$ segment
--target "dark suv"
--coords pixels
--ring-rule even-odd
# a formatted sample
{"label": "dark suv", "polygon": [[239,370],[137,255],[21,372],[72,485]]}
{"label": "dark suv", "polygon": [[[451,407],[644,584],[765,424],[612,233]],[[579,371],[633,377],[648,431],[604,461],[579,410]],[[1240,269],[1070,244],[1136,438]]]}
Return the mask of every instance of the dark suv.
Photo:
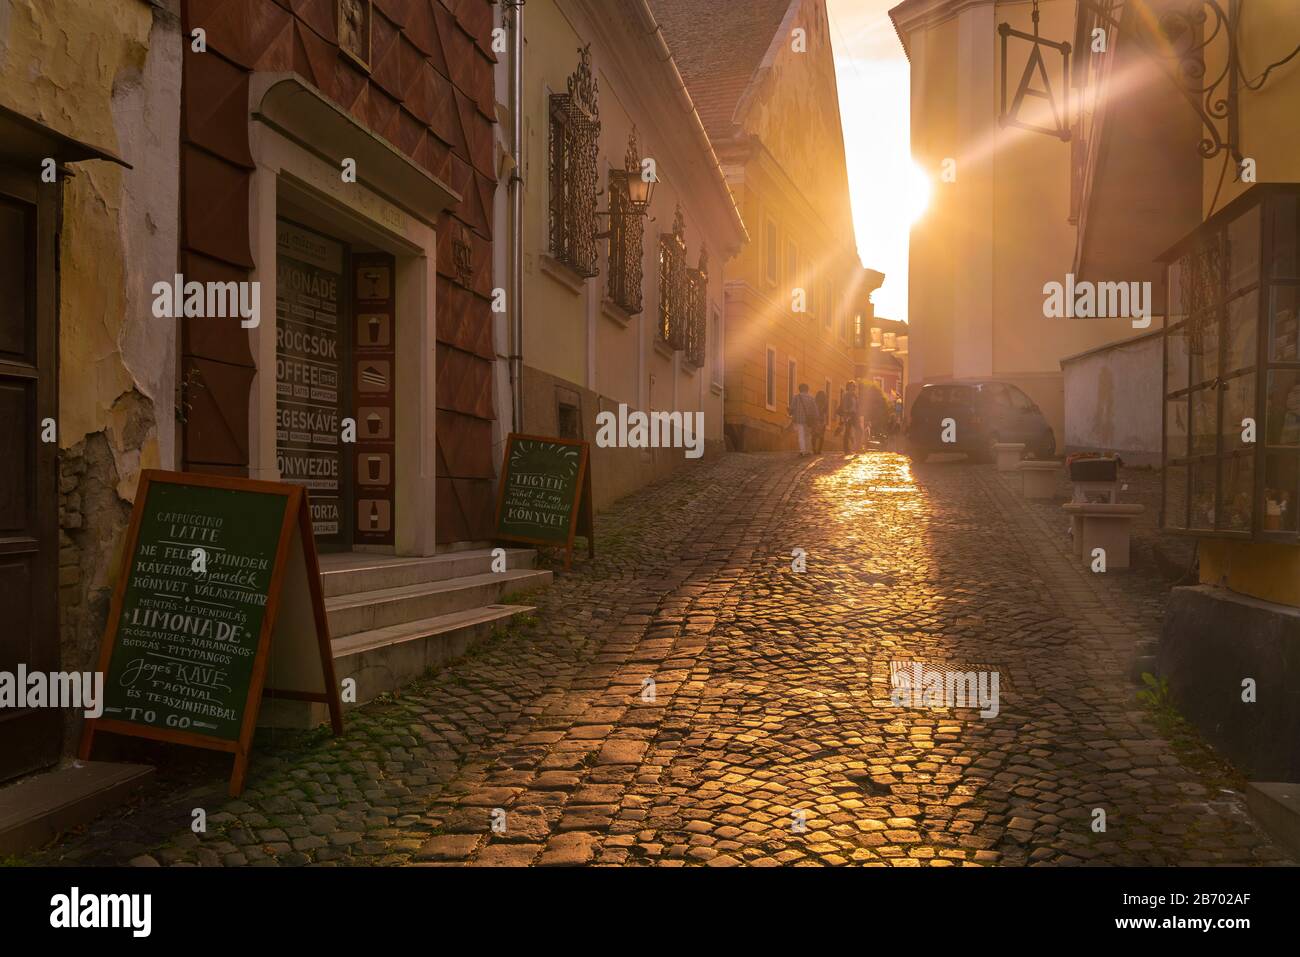
{"label": "dark suv", "polygon": [[[923,460],[928,454],[949,452],[964,453],[977,461],[990,461],[993,457],[993,445],[1001,442],[1025,444],[1027,452],[1040,459],[1051,458],[1056,450],[1054,434],[1038,406],[1018,388],[1010,384],[993,380],[960,380],[925,385],[913,403],[907,431],[907,452],[913,458]],[[947,431],[953,442],[944,442],[946,419],[951,419],[953,428]]]}

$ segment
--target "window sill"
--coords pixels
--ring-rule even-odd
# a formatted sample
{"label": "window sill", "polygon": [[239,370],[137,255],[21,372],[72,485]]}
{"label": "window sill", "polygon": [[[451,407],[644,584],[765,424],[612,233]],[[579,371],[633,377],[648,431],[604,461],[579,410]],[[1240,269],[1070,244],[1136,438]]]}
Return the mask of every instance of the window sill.
{"label": "window sill", "polygon": [[655,352],[667,359],[671,360],[675,358],[677,352],[670,345],[657,336],[654,341]]}
{"label": "window sill", "polygon": [[712,393],[719,396],[723,395],[724,388],[723,385],[715,381],[711,383],[710,388]]}
{"label": "window sill", "polygon": [[602,302],[602,314],[623,329],[631,325],[637,314],[630,313],[612,300],[605,298]]}
{"label": "window sill", "polygon": [[555,259],[548,254],[540,254],[539,259],[541,271],[555,280],[575,294],[580,296],[585,290],[587,280],[569,266]]}
{"label": "window sill", "polygon": [[683,358],[681,365],[682,371],[693,377],[699,372],[702,367],[697,365],[689,359]]}

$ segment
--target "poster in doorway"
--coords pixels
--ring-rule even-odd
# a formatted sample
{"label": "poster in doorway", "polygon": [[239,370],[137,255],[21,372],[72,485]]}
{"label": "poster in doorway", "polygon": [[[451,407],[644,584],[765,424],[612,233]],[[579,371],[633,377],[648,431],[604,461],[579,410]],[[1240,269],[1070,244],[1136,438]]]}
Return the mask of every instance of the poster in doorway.
{"label": "poster in doorway", "polygon": [[354,351],[357,436],[355,463],[356,496],[354,542],[358,544],[394,545],[394,503],[395,431],[394,257],[381,253],[361,253],[352,258],[355,327],[354,332]]}
{"label": "poster in doorway", "polygon": [[341,423],[347,403],[344,363],[348,332],[340,311],[344,274],[345,247],[331,239],[281,220],[277,223],[276,430],[277,464],[282,481],[301,485],[309,490],[313,525],[317,544],[343,546],[348,544],[344,513],[347,507],[346,457],[341,441]]}

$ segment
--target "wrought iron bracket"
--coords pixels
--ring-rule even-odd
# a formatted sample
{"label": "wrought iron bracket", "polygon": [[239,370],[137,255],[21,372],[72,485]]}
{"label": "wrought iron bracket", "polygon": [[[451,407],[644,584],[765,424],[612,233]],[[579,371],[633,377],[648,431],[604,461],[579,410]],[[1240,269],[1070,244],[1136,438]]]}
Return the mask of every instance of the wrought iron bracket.
{"label": "wrought iron bracket", "polygon": [[[1239,167],[1244,158],[1239,138],[1239,82],[1245,80],[1236,36],[1240,5],[1239,0],[1227,0],[1227,9],[1217,0],[1188,0],[1184,8],[1167,10],[1160,15],[1157,25],[1164,44],[1150,44],[1141,32],[1128,33],[1161,68],[1201,119],[1204,133],[1197,150],[1204,160],[1213,158],[1227,150]],[[1227,44],[1223,67],[1213,76],[1208,75],[1205,53],[1220,37]],[[1079,5],[1119,32],[1123,25],[1095,0],[1081,0]]]}
{"label": "wrought iron bracket", "polygon": [[[1300,54],[1300,48],[1267,68],[1253,80],[1245,74],[1238,43],[1241,0],[1187,0],[1181,8],[1164,10],[1156,22],[1158,41],[1140,30],[1126,30],[1121,21],[1112,16],[1110,5],[1096,0],[1079,0],[1080,10],[1087,10],[1100,22],[1135,41],[1163,71],[1199,117],[1204,132],[1197,151],[1205,159],[1211,159],[1226,151],[1240,167],[1244,159],[1239,126],[1239,99],[1241,86],[1254,90],[1262,89],[1272,70]],[[1206,51],[1217,41],[1226,45],[1222,68],[1210,76],[1206,61]]]}

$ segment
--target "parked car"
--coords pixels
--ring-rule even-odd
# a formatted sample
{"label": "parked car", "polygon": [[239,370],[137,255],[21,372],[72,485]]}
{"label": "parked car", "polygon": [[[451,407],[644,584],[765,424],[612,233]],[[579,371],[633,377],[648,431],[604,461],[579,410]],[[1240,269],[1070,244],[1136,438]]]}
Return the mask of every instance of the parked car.
{"label": "parked car", "polygon": [[[914,459],[923,460],[930,453],[965,453],[976,461],[986,462],[994,459],[993,446],[998,443],[1024,443],[1027,452],[1040,459],[1054,457],[1056,449],[1055,435],[1039,407],[1016,386],[994,380],[960,380],[924,385],[913,404],[907,430],[906,452]],[[944,442],[946,419],[952,419],[951,442]]]}

